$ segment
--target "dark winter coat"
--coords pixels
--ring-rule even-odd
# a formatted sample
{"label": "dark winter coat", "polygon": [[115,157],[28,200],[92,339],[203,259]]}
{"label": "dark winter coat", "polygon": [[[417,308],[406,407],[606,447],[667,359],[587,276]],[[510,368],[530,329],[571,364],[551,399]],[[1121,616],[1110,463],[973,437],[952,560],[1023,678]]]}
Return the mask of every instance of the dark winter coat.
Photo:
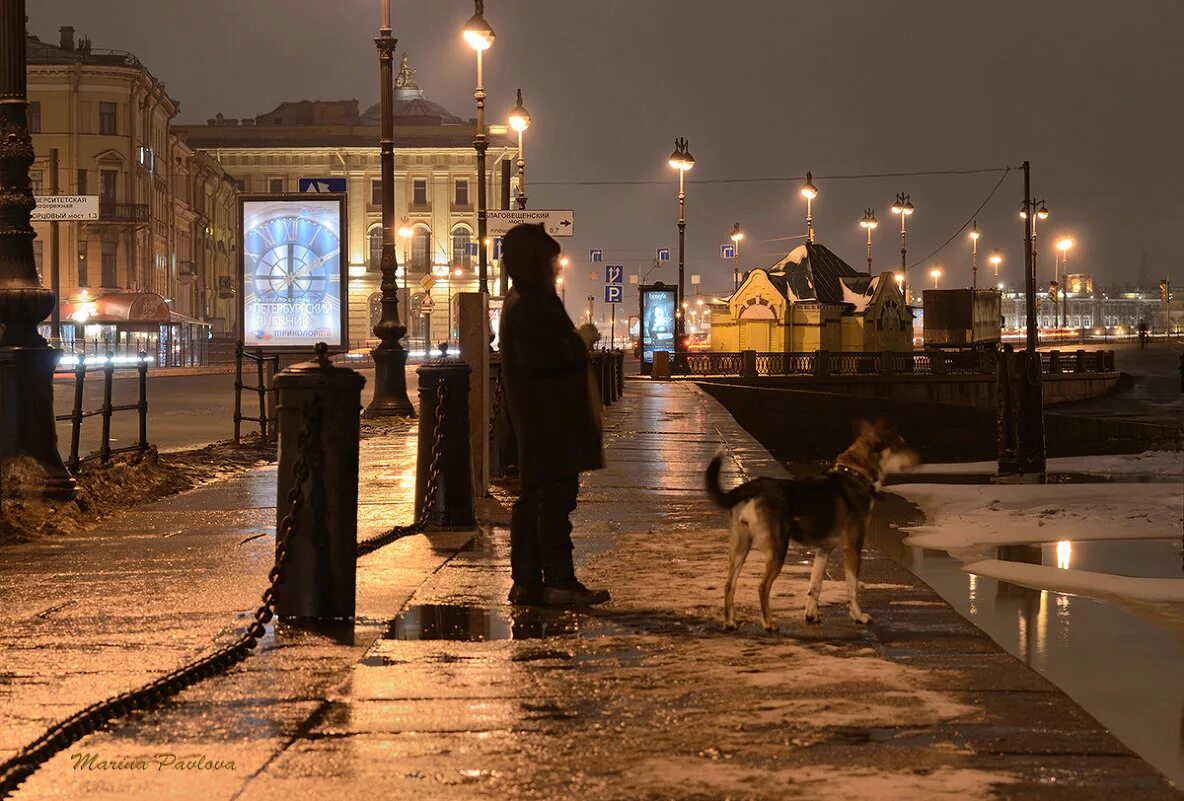
{"label": "dark winter coat", "polygon": [[505,400],[518,443],[518,468],[522,484],[533,485],[550,479],[603,467],[600,403],[591,371],[588,351],[551,285],[527,285],[514,288],[505,300],[500,323],[500,340]]}

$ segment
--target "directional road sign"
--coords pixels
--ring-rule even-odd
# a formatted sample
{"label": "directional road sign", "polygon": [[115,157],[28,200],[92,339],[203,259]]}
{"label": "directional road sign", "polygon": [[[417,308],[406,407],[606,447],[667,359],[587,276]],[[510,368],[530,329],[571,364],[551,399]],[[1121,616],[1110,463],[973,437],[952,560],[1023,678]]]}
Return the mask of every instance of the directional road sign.
{"label": "directional road sign", "polygon": [[603,261],[603,250],[599,249],[590,249],[589,254],[590,262],[595,263],[599,263]]}
{"label": "directional road sign", "polygon": [[429,275],[425,275],[419,282],[420,284],[425,290],[430,291],[435,284],[436,283],[433,277]]}
{"label": "directional road sign", "polygon": [[720,249],[722,259],[734,259],[736,256],[736,248],[735,244],[723,244]]}
{"label": "directional road sign", "polygon": [[347,179],[343,177],[299,177],[298,182],[298,191],[302,193],[347,193]]}
{"label": "directional road sign", "polygon": [[606,284],[604,287],[604,302],[608,304],[614,304],[622,302],[623,298],[623,287],[619,284]]}
{"label": "directional road sign", "polygon": [[670,248],[658,248],[657,251],[657,259],[660,261],[670,261]]}
{"label": "directional road sign", "polygon": [[619,265],[607,265],[605,268],[605,276],[604,280],[606,284],[623,284],[623,266]]}
{"label": "directional road sign", "polygon": [[546,232],[552,236],[570,237],[574,235],[574,212],[570,210],[488,210],[487,215],[487,233],[492,236],[501,236],[517,225],[527,223],[544,225]]}
{"label": "directional road sign", "polygon": [[36,204],[31,217],[32,221],[93,221],[99,219],[99,195],[91,195],[69,196],[65,195],[36,195],[34,199]]}

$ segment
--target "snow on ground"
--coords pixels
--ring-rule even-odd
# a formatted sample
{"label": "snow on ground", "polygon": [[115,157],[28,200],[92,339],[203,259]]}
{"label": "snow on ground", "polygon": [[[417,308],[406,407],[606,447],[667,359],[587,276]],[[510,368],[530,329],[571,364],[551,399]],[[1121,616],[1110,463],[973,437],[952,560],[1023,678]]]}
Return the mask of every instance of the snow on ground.
{"label": "snow on ground", "polygon": [[962,568],[967,572],[1037,589],[1044,589],[1102,599],[1129,600],[1151,603],[1167,603],[1184,604],[1184,579],[1138,578],[1078,570],[1051,569],[1046,566],[991,559],[968,563]]}
{"label": "snow on ground", "polygon": [[[1184,452],[1172,451],[1147,451],[1137,454],[1107,455],[1051,458],[1047,460],[1048,471],[1054,473],[1135,474],[1174,476],[1184,476]],[[995,474],[997,462],[985,462],[922,464],[911,470],[902,471],[906,474],[910,472],[947,475],[978,474]]]}

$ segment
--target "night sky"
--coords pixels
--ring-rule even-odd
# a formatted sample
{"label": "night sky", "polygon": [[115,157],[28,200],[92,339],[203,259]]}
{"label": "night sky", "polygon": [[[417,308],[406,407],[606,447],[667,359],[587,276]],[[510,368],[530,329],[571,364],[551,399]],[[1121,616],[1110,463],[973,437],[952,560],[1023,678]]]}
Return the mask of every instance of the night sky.
{"label": "night sky", "polygon": [[[1104,281],[1135,282],[1144,261],[1150,289],[1165,274],[1184,288],[1184,158],[1181,154],[1184,4],[1173,0],[972,3],[928,0],[907,3],[667,0],[487,0],[486,15],[498,36],[487,56],[488,120],[502,123],[520,86],[535,124],[527,133],[527,182],[531,208],[574,208],[579,236],[563,241],[574,259],[568,301],[590,292],[588,248],[604,248],[607,261],[648,271],[655,247],[676,247],[677,177],[666,164],[675,136],[686,136],[697,162],[688,182],[687,273],[702,273],[704,291],[731,288],[731,267],[718,254],[735,220],[746,230],[742,266],[767,266],[800,240],[772,241],[805,233],[799,176],[812,169],[820,192],[814,211],[817,238],[858,269],[866,267],[862,209],[873,206],[881,224],[873,246],[877,271],[899,265],[899,221],[889,210],[896,192],[909,192],[918,211],[909,219],[910,264],[955,240],[909,275],[920,283],[934,263],[946,270],[943,286],[970,285],[970,246],[962,226],[995,186],[1002,173],[841,180],[828,175],[992,168],[1032,162],[1034,197],[1046,199],[1052,216],[1040,226],[1040,280],[1051,279],[1054,241],[1067,234],[1075,240],[1070,270],[1091,272]],[[363,108],[377,100],[377,0],[204,0],[195,3],[152,0],[58,0],[29,4],[30,32],[55,43],[59,25],[71,24],[98,47],[133,51],[183,105],[179,122],[201,122],[219,112],[229,117],[255,116],[287,100],[357,98]],[[473,116],[474,57],[458,34],[473,5],[459,0],[394,0],[395,32],[427,96],[464,118]],[[978,217],[981,265],[994,246],[1003,249],[1005,281],[1022,277],[1021,173],[1013,170]],[[673,260],[649,278],[676,281]],[[641,185],[574,185],[586,181],[655,182]],[[785,182],[725,182],[721,179],[780,178]]]}

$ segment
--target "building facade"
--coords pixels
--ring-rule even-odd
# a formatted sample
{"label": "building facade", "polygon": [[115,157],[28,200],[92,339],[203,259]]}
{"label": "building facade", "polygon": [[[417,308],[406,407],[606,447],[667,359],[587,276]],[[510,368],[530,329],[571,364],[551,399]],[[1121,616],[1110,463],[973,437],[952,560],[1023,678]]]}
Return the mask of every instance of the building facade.
{"label": "building facade", "polygon": [[[1175,297],[1175,292],[1166,302],[1160,290],[1097,285],[1090,274],[1071,274],[1064,280],[1066,290],[1054,302],[1046,290],[1037,293],[1037,322],[1040,329],[1063,329],[1095,335],[1102,334],[1123,335],[1137,330],[1140,324],[1145,324],[1151,332],[1176,334],[1184,330],[1184,301]],[[1005,292],[1003,296],[1004,328],[1011,331],[1026,330],[1026,312],[1025,297],[1022,292]]]}
{"label": "building facade", "polygon": [[[269,112],[241,120],[217,116],[203,125],[179,126],[189,145],[214,160],[235,179],[241,192],[248,194],[295,193],[315,179],[345,178],[348,211],[349,337],[352,347],[366,347],[374,342],[371,329],[380,312],[381,197],[379,104],[360,112],[357,100],[285,102]],[[455,295],[477,289],[476,220],[477,173],[474,147],[475,120],[463,120],[425,97],[404,54],[395,84],[395,214],[398,252],[401,313],[411,341],[436,343],[455,339]],[[505,135],[505,126],[490,126],[488,207],[499,208],[503,196],[500,162],[516,157],[516,144]],[[497,293],[495,249],[490,247],[491,292]]]}
{"label": "building facade", "polygon": [[912,350],[912,317],[891,271],[875,276],[854,270],[824,246],[810,242],[795,249],[771,268],[749,270],[739,288],[724,302],[711,307],[711,350],[726,352],[749,350],[768,352],[852,351],[859,352],[903,351]]}
{"label": "building facade", "polygon": [[[203,337],[233,328],[233,318],[217,314],[218,288],[230,274],[237,245],[237,187],[216,161],[193,150],[171,128],[180,106],[151,73],[131,52],[95,49],[87,39],[75,41],[73,28],[63,27],[57,45],[28,38],[29,119],[36,157],[31,173],[35,195],[98,195],[99,220],[57,223],[57,252],[63,341],[79,349],[89,340],[91,349],[160,351],[161,360],[177,364],[181,350],[188,347],[189,361],[203,350]],[[35,222],[35,257],[44,282],[49,284],[54,263],[52,223]],[[128,319],[125,315],[164,304],[163,312],[148,319]],[[132,293],[151,294],[160,300],[127,298]]]}

